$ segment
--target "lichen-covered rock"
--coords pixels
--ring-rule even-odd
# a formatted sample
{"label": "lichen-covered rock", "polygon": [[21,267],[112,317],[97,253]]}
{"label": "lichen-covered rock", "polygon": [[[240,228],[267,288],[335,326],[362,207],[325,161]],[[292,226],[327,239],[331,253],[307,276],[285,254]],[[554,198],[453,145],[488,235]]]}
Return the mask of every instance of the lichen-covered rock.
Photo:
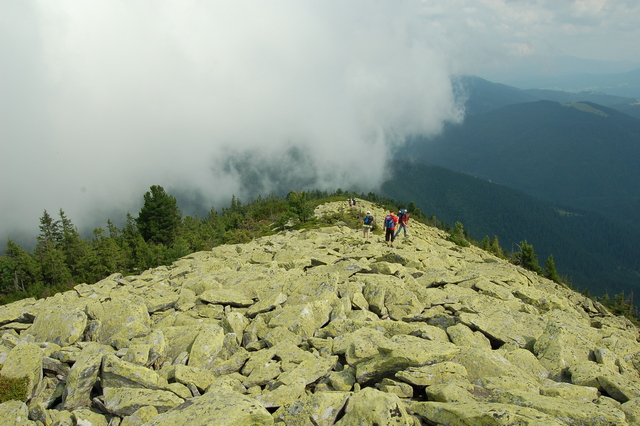
{"label": "lichen-covered rock", "polygon": [[408,335],[398,335],[391,338],[388,344],[379,347],[379,354],[356,365],[356,378],[359,383],[365,383],[385,377],[410,367],[414,367],[451,360],[461,349],[452,344],[436,341],[431,341]]}
{"label": "lichen-covered rock", "polygon": [[171,411],[152,418],[146,425],[151,426],[173,426],[179,424],[194,426],[269,426],[274,424],[273,417],[264,407],[253,398],[241,394],[225,388],[212,389],[199,398],[191,400]]}
{"label": "lichen-covered rock", "polygon": [[429,401],[454,403],[477,402],[472,392],[474,386],[467,382],[457,382],[453,382],[436,384],[426,387],[425,392]]}
{"label": "lichen-covered rock", "polygon": [[210,368],[214,365],[218,355],[223,347],[225,334],[223,328],[218,325],[210,324],[202,327],[197,337],[195,338],[191,347],[189,358],[189,365],[195,367],[205,368]]}
{"label": "lichen-covered rock", "polygon": [[330,426],[334,424],[338,415],[342,410],[347,400],[351,394],[348,392],[317,392],[317,393],[301,397],[290,403],[282,405],[273,415],[276,422],[282,422],[288,426],[305,426],[311,424],[321,426]]}
{"label": "lichen-covered rock", "polygon": [[129,416],[123,418],[119,426],[141,426],[146,423],[154,417],[158,415],[158,412],[156,408],[152,406],[144,406],[137,410]]}
{"label": "lichen-covered rock", "polygon": [[487,337],[479,331],[474,331],[464,324],[457,324],[453,326],[447,327],[446,331],[448,336],[451,341],[458,346],[464,347],[465,346],[478,347],[486,349],[491,349],[491,343]]}
{"label": "lichen-covered rock", "polygon": [[103,357],[107,354],[113,353],[113,348],[95,343],[90,343],[84,347],[76,359],[66,379],[66,385],[63,396],[63,405],[65,409],[71,411],[77,408],[85,406],[90,406],[91,402],[90,396],[91,392],[98,379],[101,370]]}
{"label": "lichen-covered rock", "polygon": [[473,348],[460,351],[453,361],[464,366],[467,372],[469,381],[473,383],[489,378],[509,378],[523,386],[527,389],[538,389],[539,384],[536,378],[528,374],[511,363],[500,354],[492,351]]}
{"label": "lichen-covered rock", "polygon": [[69,310],[69,309],[63,306],[58,306],[46,310],[38,314],[35,319],[32,327],[28,329],[27,333],[33,335],[36,340],[56,343],[61,346],[68,346],[76,342],[82,338],[86,328],[88,319],[84,311],[79,308]]}
{"label": "lichen-covered rock", "polygon": [[37,424],[29,419],[27,405],[21,401],[11,400],[0,404],[0,426],[36,426]]}
{"label": "lichen-covered rock", "polygon": [[567,400],[574,400],[586,402],[593,402],[597,400],[600,395],[596,388],[584,386],[579,386],[568,383],[556,382],[552,381],[548,381],[540,386],[540,392],[541,395],[554,397]]}
{"label": "lichen-covered rock", "polygon": [[44,355],[42,349],[34,343],[24,342],[20,342],[10,351],[0,371],[0,376],[12,379],[18,379],[27,378],[26,395],[29,400],[33,395],[43,377],[43,359]]}
{"label": "lichen-covered rock", "polygon": [[611,397],[619,402],[624,403],[632,399],[640,397],[640,385],[630,381],[620,375],[613,374],[609,375],[598,376],[598,381],[603,390]]}
{"label": "lichen-covered rock", "polygon": [[101,386],[105,388],[118,388],[122,387],[137,388],[159,389],[166,385],[160,376],[155,371],[145,367],[125,361],[112,354],[108,354],[103,357],[101,373]]}
{"label": "lichen-covered rock", "polygon": [[345,413],[343,417],[334,424],[344,426],[375,425],[415,425],[414,419],[407,412],[401,399],[396,395],[383,392],[367,387],[355,393],[350,396],[345,407]]}
{"label": "lichen-covered rock", "polygon": [[539,411],[547,414],[557,419],[563,419],[570,424],[611,425],[613,424],[622,426],[627,424],[624,413],[620,410],[607,407],[590,402],[574,400],[567,400],[531,393],[514,390],[512,391],[502,392],[496,401],[500,403],[507,403],[511,405],[534,408]]}
{"label": "lichen-covered rock", "polygon": [[467,381],[467,373],[466,369],[463,365],[453,362],[445,361],[438,363],[416,367],[411,367],[399,372],[395,375],[397,378],[413,385],[422,386],[428,386],[462,380]]}
{"label": "lichen-covered rock", "polygon": [[101,326],[97,334],[97,341],[101,343],[110,344],[129,340],[135,337],[139,337],[145,335],[150,331],[151,323],[148,311],[143,299],[139,296],[130,295],[109,300],[102,303],[101,309],[96,310],[97,320],[100,321]]}
{"label": "lichen-covered rock", "polygon": [[72,411],[72,417],[76,425],[108,426],[109,420],[112,416],[108,416],[95,410],[88,408],[80,408]]}
{"label": "lichen-covered rock", "polygon": [[564,422],[552,416],[532,408],[508,404],[475,402],[448,403],[434,402],[421,402],[412,404],[411,411],[427,422],[435,424],[458,426],[472,425],[477,426],[539,425],[554,426],[567,426]]}
{"label": "lichen-covered rock", "polygon": [[217,376],[212,371],[196,367],[183,365],[175,365],[174,380],[185,385],[191,385],[196,386],[199,390],[204,391],[213,383]]}
{"label": "lichen-covered rock", "polygon": [[133,415],[136,411],[145,406],[153,406],[160,414],[178,406],[185,401],[171,392],[163,390],[157,390],[141,388],[128,388],[124,387],[112,388],[107,387],[103,389],[104,405],[108,412],[121,417]]}
{"label": "lichen-covered rock", "polygon": [[129,362],[145,366],[150,366],[155,363],[162,362],[166,359],[167,353],[167,343],[164,335],[161,330],[154,330],[148,335],[143,337],[131,339],[127,352],[123,360]]}

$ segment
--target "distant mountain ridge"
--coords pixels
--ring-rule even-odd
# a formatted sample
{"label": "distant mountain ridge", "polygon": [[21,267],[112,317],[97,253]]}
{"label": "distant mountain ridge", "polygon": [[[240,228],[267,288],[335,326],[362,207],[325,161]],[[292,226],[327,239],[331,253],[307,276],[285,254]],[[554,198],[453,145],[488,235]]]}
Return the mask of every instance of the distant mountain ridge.
{"label": "distant mountain ridge", "polygon": [[543,89],[530,89],[524,90],[504,84],[489,81],[476,76],[459,76],[454,79],[456,96],[465,101],[465,109],[468,116],[484,113],[510,105],[543,100],[548,100],[563,103],[590,102],[613,108],[621,112],[640,119],[640,99],[634,97],[613,95],[591,90],[587,91],[572,92],[559,90]]}
{"label": "distant mountain ridge", "polygon": [[[540,75],[526,75],[529,73],[524,73],[519,76],[511,76],[506,79],[501,80],[513,86],[524,89],[548,89],[574,92],[589,91],[596,91],[616,96],[635,97],[640,97],[640,68],[620,72],[598,73],[586,71],[578,72],[574,71],[558,72],[552,74]],[[589,70],[586,64],[584,70]]]}

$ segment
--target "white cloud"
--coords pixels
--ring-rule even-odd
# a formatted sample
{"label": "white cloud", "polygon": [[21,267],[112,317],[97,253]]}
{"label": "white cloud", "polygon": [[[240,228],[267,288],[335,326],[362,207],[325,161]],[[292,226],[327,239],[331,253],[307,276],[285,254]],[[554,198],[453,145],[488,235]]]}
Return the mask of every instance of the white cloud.
{"label": "white cloud", "polygon": [[[461,118],[448,80],[453,72],[475,72],[490,66],[504,67],[512,58],[548,52],[638,60],[638,6],[632,1],[576,1],[572,2],[484,0],[328,1],[200,1],[60,0],[53,2],[0,0],[0,96],[1,180],[0,234],[35,229],[42,211],[63,208],[76,224],[103,225],[105,213],[124,209],[136,214],[144,192],[154,183],[170,188],[199,188],[207,202],[220,206],[233,194],[248,195],[247,186],[270,191],[276,184],[311,184],[330,189],[356,187],[372,190],[383,178],[390,149],[400,146],[407,134],[438,132],[444,122]],[[246,159],[244,175],[236,173],[235,160]]]}

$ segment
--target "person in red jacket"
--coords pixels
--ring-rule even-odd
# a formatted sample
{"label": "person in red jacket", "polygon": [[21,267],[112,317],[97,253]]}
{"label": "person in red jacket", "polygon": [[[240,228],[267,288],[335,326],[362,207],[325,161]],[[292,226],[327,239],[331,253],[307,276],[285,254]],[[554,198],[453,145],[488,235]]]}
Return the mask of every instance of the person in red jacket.
{"label": "person in red jacket", "polygon": [[395,227],[398,222],[398,217],[394,214],[393,210],[390,210],[388,215],[386,216],[384,221],[385,235],[385,240],[388,246],[392,246],[395,239],[394,230],[395,232]]}
{"label": "person in red jacket", "polygon": [[409,215],[407,211],[404,209],[400,209],[398,218],[399,220],[399,226],[397,232],[395,233],[394,238],[398,236],[403,229],[404,231],[404,236],[406,239],[407,235],[407,227],[409,219]]}

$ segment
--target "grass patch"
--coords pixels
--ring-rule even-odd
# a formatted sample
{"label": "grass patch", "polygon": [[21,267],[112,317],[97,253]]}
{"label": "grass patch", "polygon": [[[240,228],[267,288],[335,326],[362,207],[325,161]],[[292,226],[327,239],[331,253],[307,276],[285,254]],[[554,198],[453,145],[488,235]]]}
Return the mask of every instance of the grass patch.
{"label": "grass patch", "polygon": [[26,402],[27,398],[28,377],[18,378],[11,378],[5,377],[0,375],[0,404],[12,400],[17,400],[21,401]]}

